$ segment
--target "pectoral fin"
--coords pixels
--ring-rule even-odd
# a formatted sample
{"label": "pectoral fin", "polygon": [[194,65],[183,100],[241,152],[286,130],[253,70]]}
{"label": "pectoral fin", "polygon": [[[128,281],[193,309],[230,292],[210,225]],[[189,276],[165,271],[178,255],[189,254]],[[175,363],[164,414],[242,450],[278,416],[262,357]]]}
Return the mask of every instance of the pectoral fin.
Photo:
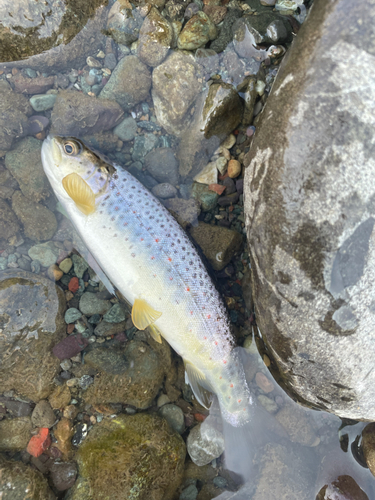
{"label": "pectoral fin", "polygon": [[153,309],[145,300],[141,299],[135,299],[133,306],[131,315],[133,323],[139,330],[143,330],[149,326],[157,320],[162,314],[162,313]]}
{"label": "pectoral fin", "polygon": [[92,214],[95,210],[95,194],[85,180],[80,177],[77,173],[72,173],[63,178],[62,183],[65,190],[70,197],[75,203],[78,209],[86,215]]}
{"label": "pectoral fin", "polygon": [[212,389],[204,374],[192,364],[186,361],[184,361],[185,368],[186,372],[187,382],[190,384],[196,398],[201,405],[208,409],[212,398]]}

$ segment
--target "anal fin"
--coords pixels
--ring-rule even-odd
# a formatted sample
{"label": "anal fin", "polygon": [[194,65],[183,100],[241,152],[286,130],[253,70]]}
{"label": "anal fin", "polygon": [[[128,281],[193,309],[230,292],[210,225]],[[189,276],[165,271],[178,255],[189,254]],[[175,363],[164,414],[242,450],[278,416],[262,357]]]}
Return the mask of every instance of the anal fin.
{"label": "anal fin", "polygon": [[186,373],[187,383],[189,383],[193,391],[196,398],[201,405],[208,409],[210,405],[212,398],[212,389],[204,374],[192,364],[184,360],[184,362]]}
{"label": "anal fin", "polygon": [[161,344],[162,342],[162,340],[160,332],[157,327],[153,324],[150,324],[148,328],[148,330],[152,338],[157,342]]}

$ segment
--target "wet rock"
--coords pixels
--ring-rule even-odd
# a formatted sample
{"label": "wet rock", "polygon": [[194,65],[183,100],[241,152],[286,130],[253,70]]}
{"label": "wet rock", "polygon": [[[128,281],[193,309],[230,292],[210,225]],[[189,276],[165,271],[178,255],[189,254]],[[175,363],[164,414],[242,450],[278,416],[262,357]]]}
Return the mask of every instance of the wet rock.
{"label": "wet rock", "polygon": [[[140,13],[139,9],[132,9],[118,1],[116,1],[111,8],[108,15],[107,28],[110,35],[118,44],[125,45],[130,45],[138,39],[140,29],[143,22],[143,18]],[[105,64],[106,68],[110,66]],[[114,68],[108,68],[113,70]]]}
{"label": "wet rock", "polygon": [[158,351],[150,347],[147,343],[133,340],[118,348],[99,347],[86,354],[84,363],[100,371],[100,376],[95,378],[94,384],[88,388],[85,394],[85,400],[92,404],[127,403],[141,409],[149,407],[160,389],[166,371],[170,363],[170,354],[168,346],[164,346],[166,354],[158,355]]}
{"label": "wet rock", "polygon": [[125,306],[119,303],[116,303],[110,308],[108,312],[106,312],[103,316],[103,320],[109,323],[117,323],[117,324],[124,321],[125,320],[127,316],[127,312]]}
{"label": "wet rock", "polygon": [[12,80],[14,84],[15,91],[24,94],[41,94],[46,92],[53,87],[55,80],[55,76],[43,77],[45,76],[40,76],[33,78],[25,77],[22,73],[18,72]]}
{"label": "wet rock", "polygon": [[210,45],[210,49],[214,50],[215,52],[219,53],[223,52],[233,39],[232,27],[236,20],[242,16],[242,10],[237,8],[230,8],[224,20],[222,25],[218,36]]}
{"label": "wet rock", "polygon": [[316,497],[316,500],[369,500],[369,499],[365,492],[360,488],[356,482],[351,476],[346,475],[342,475],[337,477],[338,478],[330,483],[330,484],[323,486]]}
{"label": "wet rock", "polygon": [[55,414],[54,413],[49,402],[45,400],[40,400],[36,405],[31,416],[31,420],[35,428],[36,427],[51,428],[54,424],[56,420]]}
{"label": "wet rock", "polygon": [[4,401],[3,403],[5,406],[8,412],[13,416],[17,417],[21,417],[30,416],[32,412],[32,405],[29,403],[24,402],[20,401],[10,400],[12,401]]}
{"label": "wet rock", "polygon": [[101,321],[96,327],[94,331],[95,335],[100,337],[111,336],[124,331],[127,329],[126,322],[127,321],[125,321],[118,323],[109,323],[105,321]]}
{"label": "wet rock", "polygon": [[[104,420],[93,428],[77,452],[77,457],[80,477],[84,480],[83,488],[73,488],[72,500],[86,499],[85,492],[95,490],[98,497],[105,495],[114,500],[131,497],[134,490],[140,498],[152,498],[156,500],[171,500],[182,479],[186,449],[183,440],[177,433],[173,432],[166,421],[155,415],[139,414],[130,416],[122,415],[110,420]],[[140,460],[140,453],[144,457]]]}
{"label": "wet rock", "polygon": [[[97,99],[72,90],[67,90],[59,93],[51,114],[52,128],[53,132],[60,135],[79,136],[101,132],[111,129],[120,122],[124,112],[118,104],[108,99]],[[102,98],[103,90],[100,94]]]}
{"label": "wet rock", "polygon": [[244,113],[242,123],[246,126],[251,124],[253,120],[255,103],[258,96],[258,93],[256,87],[257,80],[256,77],[251,77],[246,85],[246,89],[243,93],[243,97],[245,102],[244,109]]}
{"label": "wet rock", "polygon": [[213,23],[213,24],[217,25],[221,23],[224,19],[227,13],[227,8],[226,6],[206,5],[205,5],[203,9],[203,11],[210,19]]}
{"label": "wet rock", "polygon": [[239,176],[241,172],[241,163],[237,160],[233,159],[228,162],[228,174],[229,178],[235,178]]}
{"label": "wet rock", "polygon": [[42,241],[52,238],[57,228],[57,222],[54,213],[43,205],[36,203],[22,195],[21,191],[16,191],[12,197],[12,208],[18,219],[23,224],[25,235],[32,240]]}
{"label": "wet rock", "polygon": [[41,472],[19,461],[14,461],[0,460],[0,473],[1,481],[0,485],[2,496],[2,500],[54,500],[55,497],[48,485],[47,481]]}
{"label": "wet rock", "polygon": [[7,419],[0,421],[0,451],[20,451],[26,448],[31,436],[32,425],[30,417],[20,417],[18,418]]}
{"label": "wet rock", "polygon": [[279,409],[279,408],[276,402],[271,398],[260,394],[257,398],[258,401],[261,405],[268,413],[275,414]]}
{"label": "wet rock", "polygon": [[49,109],[53,108],[56,98],[56,94],[41,94],[39,95],[35,95],[30,98],[30,103],[33,109],[38,112],[45,111]]}
{"label": "wet rock", "polygon": [[[244,16],[243,20],[247,27],[253,41],[253,45],[260,44],[282,44],[291,42],[292,38],[292,27],[285,17],[273,12],[260,12],[257,16]],[[237,36],[237,26],[233,26],[234,38]]]}
{"label": "wet rock", "polygon": [[174,430],[180,434],[182,434],[185,428],[185,423],[184,416],[183,412],[180,407],[172,404],[164,404],[159,410],[159,415],[165,419]]}
{"label": "wet rock", "polygon": [[107,132],[99,133],[82,137],[82,140],[90,147],[98,150],[103,153],[113,153],[117,151],[118,145],[118,136],[117,138],[113,129],[113,132]]}
{"label": "wet rock", "polygon": [[71,462],[55,462],[49,469],[50,473],[50,477],[53,485],[58,491],[65,491],[73,486],[75,482],[77,474],[77,467],[75,463]]}
{"label": "wet rock", "polygon": [[164,205],[174,216],[177,220],[181,226],[185,228],[190,225],[197,225],[198,218],[201,212],[199,202],[193,199],[186,200],[179,198],[172,198],[164,201]]}
{"label": "wet rock", "polygon": [[30,248],[28,252],[29,257],[33,260],[37,260],[43,267],[48,267],[56,262],[60,253],[60,249],[55,246],[53,242],[49,242],[45,243],[39,244]]}
{"label": "wet rock", "polygon": [[[259,466],[260,476],[257,483],[255,492],[252,497],[255,500],[261,500],[274,497],[276,491],[278,498],[283,498],[303,500],[310,500],[314,498],[316,474],[312,473],[316,459],[314,454],[305,447],[302,452],[299,448],[293,448],[274,443],[269,443],[257,453],[256,462]],[[249,488],[253,487],[252,483]]]}
{"label": "wet rock", "polygon": [[369,423],[362,432],[362,445],[364,457],[367,465],[373,475],[375,476],[375,423]]}
{"label": "wet rock", "polygon": [[197,14],[200,9],[198,5],[196,3],[192,2],[187,6],[184,14],[184,18],[186,19],[190,19],[195,15]]}
{"label": "wet rock", "polygon": [[218,176],[218,171],[215,162],[209,162],[202,170],[202,171],[197,174],[194,178],[195,182],[207,185],[213,184],[217,184]]}
{"label": "wet rock", "polygon": [[[215,73],[219,68],[219,56],[214,50],[210,49],[205,49],[201,48],[196,50],[195,55],[196,62],[200,65],[210,74]],[[191,5],[196,5],[195,3]]]}
{"label": "wet rock", "polygon": [[223,184],[225,187],[225,195],[227,196],[232,194],[236,192],[236,186],[233,180],[229,177],[228,177],[223,180]]}
{"label": "wet rock", "polygon": [[235,90],[231,85],[222,83],[213,83],[206,91],[202,92],[196,101],[195,110],[191,124],[186,126],[184,133],[180,141],[177,156],[180,166],[179,170],[182,177],[193,177],[203,169],[209,162],[210,158],[221,142],[240,122],[242,118],[243,106],[240,98]]}
{"label": "wet rock", "polygon": [[135,136],[132,158],[134,162],[139,161],[143,161],[146,155],[155,148],[158,144],[159,140],[158,136],[150,133],[145,134],[140,136]]}
{"label": "wet rock", "polygon": [[74,270],[75,276],[82,279],[85,272],[88,268],[89,267],[86,261],[80,256],[76,254],[72,254],[72,259]]}
{"label": "wet rock", "polygon": [[194,500],[196,499],[198,494],[198,490],[196,486],[194,484],[190,484],[190,485],[183,489],[179,497],[179,500]]}
{"label": "wet rock", "polygon": [[110,77],[108,82],[100,93],[99,98],[104,99],[115,100],[126,112],[140,102],[147,100],[151,85],[151,76],[147,66],[136,57],[131,55],[121,59]]}
{"label": "wet rock", "polygon": [[177,190],[172,184],[168,183],[161,183],[151,189],[152,193],[157,197],[163,199],[173,198],[177,196]]}
{"label": "wet rock", "polygon": [[191,459],[196,465],[201,466],[208,464],[214,459],[219,457],[224,452],[224,439],[222,433],[215,429],[216,428],[206,426],[202,428],[202,424],[198,424],[191,430],[187,439],[187,450]]}
{"label": "wet rock", "polygon": [[189,233],[202,249],[203,252],[215,270],[220,270],[224,268],[235,254],[235,253],[239,251],[242,245],[242,237],[238,232],[222,227],[199,222],[198,226],[190,228]]}
{"label": "wet rock", "polygon": [[27,128],[28,116],[32,114],[32,109],[26,97],[17,94],[10,89],[0,87],[0,153],[2,157],[6,151],[10,149],[15,138],[23,136]]}
{"label": "wet rock", "polygon": [[163,17],[155,7],[152,7],[148,15],[143,22],[139,35],[139,42],[137,50],[137,53],[140,60],[149,66],[154,67],[158,66],[166,57],[171,46],[173,31],[171,24]]}
{"label": "wet rock", "polygon": [[215,208],[217,203],[218,198],[218,194],[210,189],[207,185],[204,184],[194,183],[192,189],[191,196],[198,201],[202,209],[202,211],[206,212],[211,210]]}
{"label": "wet rock", "polygon": [[179,180],[178,165],[174,152],[171,148],[159,148],[149,153],[145,158],[145,166],[149,173],[160,183],[169,183],[173,185],[177,185]]}
{"label": "wet rock", "polygon": [[70,388],[65,385],[62,386],[59,386],[55,388],[53,392],[50,395],[48,399],[50,404],[53,409],[59,409],[63,408],[69,404],[71,400]]}
{"label": "wet rock", "polygon": [[[246,220],[252,269],[255,309],[263,339],[285,376],[285,382],[294,395],[311,404],[340,416],[355,419],[374,419],[375,376],[372,356],[367,347],[374,337],[372,325],[375,319],[373,303],[375,251],[372,244],[374,229],[373,184],[369,182],[374,168],[373,149],[369,145],[374,135],[372,106],[375,81],[372,75],[363,75],[363,62],[374,58],[366,51],[374,29],[369,19],[375,12],[373,5],[365,11],[349,1],[330,9],[324,1],[318,0],[311,8],[309,18],[276,77],[266,106],[259,117],[256,136],[245,162],[246,167],[244,189]],[[331,95],[321,108],[321,95]],[[342,13],[350,6],[350,19]],[[355,185],[346,182],[348,178],[356,179]],[[317,52],[325,54],[324,58],[315,58]],[[348,88],[356,89],[347,95]],[[298,58],[306,50],[306,57]]]}
{"label": "wet rock", "polygon": [[182,19],[183,19],[186,5],[185,1],[174,0],[171,0],[167,1],[165,6],[165,10],[168,15],[168,16],[173,22],[177,22],[181,23]]}
{"label": "wet rock", "polygon": [[197,96],[201,92],[202,84],[198,79],[197,71],[199,67],[195,62],[193,56],[184,52],[175,51],[161,64],[152,72],[152,96],[155,108],[155,113],[158,121],[168,133],[178,136],[184,133],[191,118],[189,112],[192,107]]}
{"label": "wet rock", "polygon": [[72,438],[74,434],[74,430],[73,425],[70,419],[64,417],[58,422],[54,431],[54,435],[57,441],[57,447],[60,451],[64,459],[67,460],[71,457],[72,453]]}
{"label": "wet rock", "polygon": [[295,405],[285,405],[276,415],[276,419],[284,428],[288,433],[290,441],[299,443],[305,446],[316,446],[320,440],[316,435],[310,421],[306,410],[294,404]]}
{"label": "wet rock", "polygon": [[187,22],[179,36],[177,42],[179,50],[194,50],[205,45],[208,41],[216,39],[217,34],[217,30],[214,24],[208,16],[204,12],[200,11]]}
{"label": "wet rock", "polygon": [[125,142],[133,140],[136,135],[137,129],[137,124],[135,120],[132,116],[130,116],[126,118],[121,122],[114,128],[113,133],[117,135],[121,140]]}
{"label": "wet rock", "polygon": [[97,293],[87,292],[82,294],[79,304],[79,307],[82,313],[88,316],[98,313],[99,314],[104,314],[109,311],[111,307],[111,303],[107,300],[100,299]]}
{"label": "wet rock", "polygon": [[36,136],[47,129],[48,127],[50,122],[48,118],[44,116],[34,115],[28,119],[27,128],[27,134],[30,135]]}
{"label": "wet rock", "polygon": [[81,333],[79,333],[74,335],[70,335],[62,340],[53,347],[52,351],[54,355],[60,360],[71,358],[75,356],[83,350],[88,344],[88,340],[82,337]]}
{"label": "wet rock", "polygon": [[[23,271],[2,271],[0,291],[0,302],[3,308],[0,314],[2,332],[0,338],[0,385],[3,390],[15,390],[21,394],[35,401],[48,397],[52,390],[54,378],[60,370],[59,361],[51,354],[52,347],[65,336],[65,325],[62,314],[65,310],[65,299],[62,290],[47,278]],[[21,306],[22,314],[18,314]]]}
{"label": "wet rock", "polygon": [[20,225],[19,224],[16,216],[9,206],[6,201],[0,199],[0,232],[1,238],[8,239],[17,234],[20,229]]}
{"label": "wet rock", "polygon": [[18,182],[21,190],[24,195],[35,202],[37,202],[46,197],[48,193],[48,181],[44,173],[41,161],[41,150],[42,142],[32,137],[27,137],[18,142],[14,148],[6,154],[5,161],[5,165]]}

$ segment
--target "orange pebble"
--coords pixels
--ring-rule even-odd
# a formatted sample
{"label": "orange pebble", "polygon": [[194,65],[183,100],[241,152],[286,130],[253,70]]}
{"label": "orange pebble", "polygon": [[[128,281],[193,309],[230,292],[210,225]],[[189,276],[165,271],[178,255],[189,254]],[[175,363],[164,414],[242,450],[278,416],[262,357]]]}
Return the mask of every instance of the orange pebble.
{"label": "orange pebble", "polygon": [[206,418],[206,416],[200,413],[195,413],[194,416],[195,420],[197,420],[199,422],[203,422]]}
{"label": "orange pebble", "polygon": [[77,277],[72,277],[68,285],[68,289],[73,293],[77,292],[77,291],[79,288],[79,281]]}
{"label": "orange pebble", "polygon": [[27,448],[27,452],[34,457],[38,457],[51,446],[51,438],[49,434],[49,428],[40,428],[37,434],[31,438],[28,444]]}

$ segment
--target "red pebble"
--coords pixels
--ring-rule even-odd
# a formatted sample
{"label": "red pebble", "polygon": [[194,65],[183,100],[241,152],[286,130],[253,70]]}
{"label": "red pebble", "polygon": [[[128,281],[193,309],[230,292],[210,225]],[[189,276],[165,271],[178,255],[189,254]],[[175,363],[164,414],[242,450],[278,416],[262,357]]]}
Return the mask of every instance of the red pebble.
{"label": "red pebble", "polygon": [[76,293],[79,288],[79,281],[77,277],[72,277],[68,285],[68,288],[72,293]]}
{"label": "red pebble", "polygon": [[200,413],[196,413],[195,412],[194,417],[198,422],[202,422],[206,419],[206,415],[204,415]]}
{"label": "red pebble", "polygon": [[73,333],[75,326],[75,325],[73,322],[72,324],[68,324],[67,327],[66,332],[67,330],[67,334],[69,334]]}
{"label": "red pebble", "polygon": [[208,188],[212,191],[218,193],[216,194],[221,195],[224,191],[226,188],[227,187],[219,184],[215,184],[215,183],[213,184],[209,184]]}
{"label": "red pebble", "polygon": [[38,457],[51,446],[51,438],[49,434],[49,428],[40,428],[37,435],[33,436],[30,440],[27,447],[27,452],[34,457]]}

